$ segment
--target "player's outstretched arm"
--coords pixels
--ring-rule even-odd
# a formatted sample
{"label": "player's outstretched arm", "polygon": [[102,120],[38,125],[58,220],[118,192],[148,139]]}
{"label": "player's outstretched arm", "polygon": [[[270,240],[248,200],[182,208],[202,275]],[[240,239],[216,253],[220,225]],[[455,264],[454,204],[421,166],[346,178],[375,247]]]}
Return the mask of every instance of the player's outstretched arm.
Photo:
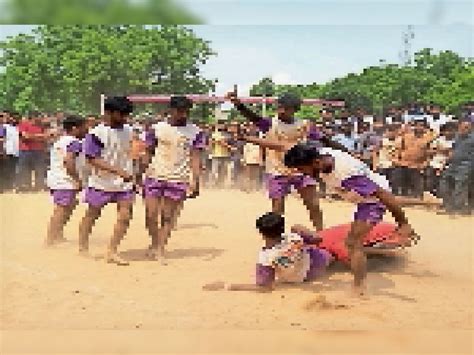
{"label": "player's outstretched arm", "polygon": [[262,147],[263,148],[284,152],[290,149],[292,149],[290,148],[296,144],[294,143],[266,138],[261,138],[246,136],[245,136],[241,138],[247,142],[248,142],[256,144]]}
{"label": "player's outstretched arm", "polygon": [[262,286],[254,284],[227,284],[223,282],[219,281],[218,282],[210,283],[203,286],[203,290],[210,291],[228,290],[229,291],[243,291],[264,292],[269,292],[273,291],[274,287],[273,283],[269,285]]}
{"label": "player's outstretched arm", "polygon": [[251,110],[243,104],[241,102],[237,97],[237,94],[234,92],[229,92],[226,96],[226,98],[232,102],[237,110],[241,113],[244,117],[253,122],[257,122],[263,119],[262,117]]}

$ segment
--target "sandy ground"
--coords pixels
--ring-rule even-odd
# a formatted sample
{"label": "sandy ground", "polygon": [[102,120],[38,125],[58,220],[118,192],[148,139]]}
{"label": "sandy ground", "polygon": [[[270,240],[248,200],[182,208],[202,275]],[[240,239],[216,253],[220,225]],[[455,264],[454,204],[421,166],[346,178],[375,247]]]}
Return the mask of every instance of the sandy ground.
{"label": "sandy ground", "polygon": [[[1,230],[1,298],[2,353],[27,350],[26,346],[35,339],[31,333],[26,342],[22,332],[47,331],[54,333],[69,330],[95,332],[116,330],[118,339],[121,331],[139,330],[143,332],[169,331],[175,334],[196,334],[188,331],[213,331],[228,335],[244,331],[277,332],[278,338],[294,336],[302,331],[311,332],[346,331],[346,340],[353,336],[352,331],[414,332],[427,331],[433,334],[412,343],[419,346],[428,344],[440,352],[472,353],[473,319],[473,254],[474,218],[458,217],[454,219],[421,209],[408,209],[408,215],[415,229],[422,237],[421,244],[394,258],[370,260],[368,281],[370,300],[355,300],[349,296],[350,272],[340,265],[333,265],[325,278],[304,286],[282,287],[270,294],[202,291],[202,285],[211,281],[253,282],[256,255],[262,241],[254,228],[254,218],[269,209],[269,202],[263,193],[248,194],[237,191],[205,190],[198,199],[187,202],[179,222],[179,230],[173,234],[168,247],[169,266],[162,266],[145,258],[144,252],[149,243],[144,224],[144,208],[140,198],[136,201],[133,220],[126,238],[121,245],[122,256],[131,262],[130,266],[107,265],[102,259],[115,218],[115,206],[108,206],[94,228],[91,238],[91,251],[97,260],[84,259],[77,254],[77,231],[79,219],[84,215],[84,205],[78,208],[65,230],[65,235],[70,241],[52,249],[44,249],[42,245],[48,220],[53,208],[47,194],[20,195],[8,194],[0,196]],[[342,202],[324,203],[325,226],[349,222],[353,207]],[[300,223],[309,225],[308,215],[299,200],[291,196],[287,204],[287,224]],[[297,342],[299,348],[286,349],[284,345],[272,352],[314,352],[315,338],[302,335]],[[199,351],[211,350],[212,346],[207,343]],[[212,337],[218,344],[225,338]],[[390,351],[407,352],[399,347]],[[454,332],[450,340],[445,331]],[[68,353],[80,348],[68,348]]]}

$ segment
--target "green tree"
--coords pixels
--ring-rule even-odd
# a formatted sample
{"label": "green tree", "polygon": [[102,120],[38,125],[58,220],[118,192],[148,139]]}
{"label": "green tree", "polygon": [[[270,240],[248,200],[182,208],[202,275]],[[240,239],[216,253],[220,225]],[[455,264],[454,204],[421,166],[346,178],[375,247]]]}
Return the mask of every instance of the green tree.
{"label": "green tree", "polygon": [[33,108],[49,111],[60,110],[74,110],[80,112],[98,111],[100,94],[139,94],[182,93],[189,92],[206,93],[213,88],[214,82],[203,77],[200,73],[200,67],[213,53],[208,42],[199,38],[189,29],[177,26],[162,26],[153,28],[131,25],[120,26],[39,26],[32,35],[20,35],[1,43],[0,66],[5,69],[0,74],[0,80],[3,93],[0,102],[1,106],[21,111]]}
{"label": "green tree", "polygon": [[38,24],[54,24],[58,25],[77,24],[197,24],[201,22],[199,18],[192,14],[185,8],[172,0],[144,0],[140,1],[124,0],[5,0],[0,19],[1,23]]}

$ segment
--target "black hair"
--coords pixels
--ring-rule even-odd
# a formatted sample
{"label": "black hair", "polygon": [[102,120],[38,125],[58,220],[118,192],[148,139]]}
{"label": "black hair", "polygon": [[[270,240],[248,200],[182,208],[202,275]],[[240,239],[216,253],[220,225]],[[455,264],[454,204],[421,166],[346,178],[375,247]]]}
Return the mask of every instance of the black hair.
{"label": "black hair", "polygon": [[68,115],[63,121],[62,123],[63,127],[66,132],[70,132],[74,127],[78,127],[82,126],[85,122],[85,121],[82,117],[75,115]]}
{"label": "black hair", "polygon": [[458,121],[459,124],[464,123],[473,123],[472,119],[471,117],[466,115],[467,116],[460,117]]}
{"label": "black hair", "polygon": [[314,159],[320,158],[319,152],[317,148],[314,144],[306,143],[301,143],[303,144],[298,144],[294,146],[289,150],[286,153],[284,157],[284,162],[285,166],[292,168],[311,164]]}
{"label": "black hair", "polygon": [[284,107],[294,108],[297,112],[300,108],[301,104],[301,99],[296,95],[292,93],[285,93],[279,97],[278,100],[278,104]]}
{"label": "black hair", "polygon": [[105,99],[104,106],[104,110],[110,112],[118,112],[124,115],[132,114],[133,110],[133,105],[131,101],[126,97],[122,96],[116,96],[114,97],[109,97]]}
{"label": "black hair", "polygon": [[192,108],[193,104],[191,100],[185,96],[172,96],[170,100],[170,108],[181,109],[187,109]]}
{"label": "black hair", "polygon": [[275,239],[281,239],[281,236],[284,232],[285,221],[284,217],[277,213],[269,212],[259,217],[256,221],[256,227],[263,236],[268,238]]}
{"label": "black hair", "polygon": [[38,111],[31,111],[28,113],[28,117],[31,118],[39,118],[41,115],[42,114]]}

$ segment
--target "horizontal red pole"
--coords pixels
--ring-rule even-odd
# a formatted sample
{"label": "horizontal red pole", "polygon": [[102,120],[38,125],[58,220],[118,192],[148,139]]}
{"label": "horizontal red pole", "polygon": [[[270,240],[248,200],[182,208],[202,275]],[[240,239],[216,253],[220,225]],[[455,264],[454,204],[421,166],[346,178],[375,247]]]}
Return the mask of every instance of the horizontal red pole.
{"label": "horizontal red pole", "polygon": [[[171,96],[167,95],[130,95],[128,97],[130,101],[137,103],[169,103]],[[228,101],[225,97],[221,96],[195,95],[185,95],[195,103],[202,103],[206,102],[217,103],[222,103]],[[344,101],[337,101],[318,99],[302,99],[302,104],[307,105],[321,105],[337,107],[344,107],[345,105]],[[239,97],[241,102],[247,104],[256,104],[265,102],[267,104],[272,104],[278,101],[276,97],[257,97]]]}

